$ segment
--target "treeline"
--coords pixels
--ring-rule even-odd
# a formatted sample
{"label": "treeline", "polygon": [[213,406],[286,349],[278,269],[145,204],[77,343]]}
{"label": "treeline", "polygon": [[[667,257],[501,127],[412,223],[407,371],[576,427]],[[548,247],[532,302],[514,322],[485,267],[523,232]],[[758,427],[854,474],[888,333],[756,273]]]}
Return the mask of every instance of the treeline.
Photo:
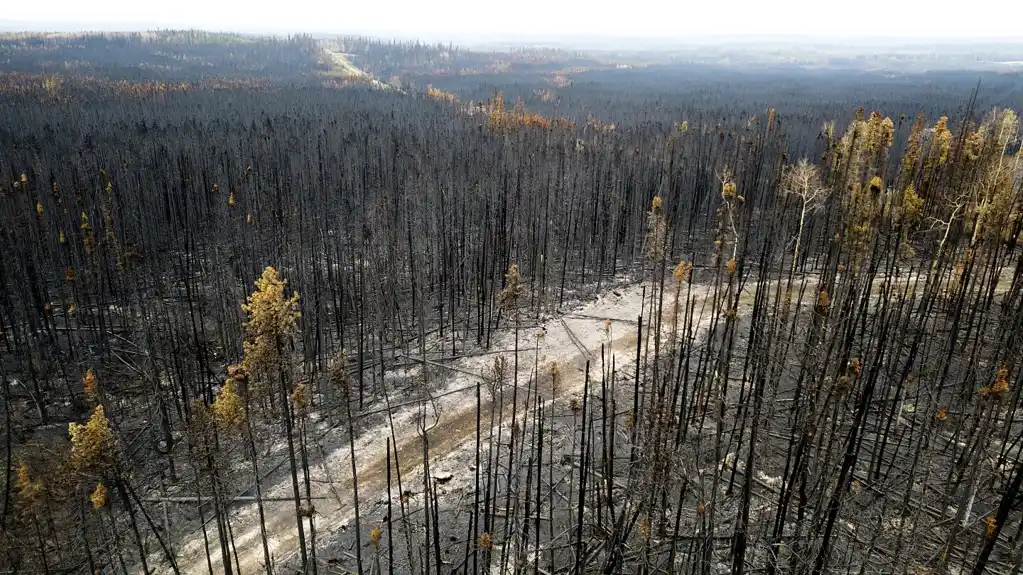
{"label": "treeline", "polygon": [[0,36],[0,69],[7,73],[54,74],[66,76],[94,76],[116,80],[178,82],[191,82],[209,78],[246,79],[254,78],[279,81],[297,81],[329,68],[323,61],[320,45],[311,36],[297,35],[284,38],[211,33],[195,30],[130,32],[129,33],[11,34]]}
{"label": "treeline", "polygon": [[778,108],[790,139],[798,139],[800,150],[813,144],[823,122],[833,119],[845,123],[859,106],[881,110],[895,119],[902,115],[911,118],[922,111],[930,118],[948,114],[958,118],[965,114],[973,91],[978,88],[977,109],[996,107],[1015,109],[1023,108],[1023,76],[1016,74],[941,72],[904,74],[844,73],[826,70],[785,70],[771,67],[758,72],[732,71],[721,67],[678,64],[619,70],[599,69],[566,73],[560,85],[555,75],[534,76],[497,73],[473,77],[406,77],[405,83],[424,89],[426,85],[458,95],[464,101],[481,101],[490,98],[494,89],[501,89],[509,102],[521,98],[529,110],[547,115],[558,114],[583,122],[589,115],[624,126],[650,122],[669,123],[698,115],[726,125],[744,121],[770,107]]}
{"label": "treeline", "polygon": [[476,76],[490,74],[523,74],[535,78],[540,74],[575,67],[606,68],[611,65],[583,52],[548,48],[516,48],[505,50],[489,50],[469,49],[451,44],[438,43],[434,44],[415,41],[386,41],[374,38],[355,36],[344,36],[325,41],[327,48],[349,54],[359,67],[386,81],[390,78],[447,77]]}

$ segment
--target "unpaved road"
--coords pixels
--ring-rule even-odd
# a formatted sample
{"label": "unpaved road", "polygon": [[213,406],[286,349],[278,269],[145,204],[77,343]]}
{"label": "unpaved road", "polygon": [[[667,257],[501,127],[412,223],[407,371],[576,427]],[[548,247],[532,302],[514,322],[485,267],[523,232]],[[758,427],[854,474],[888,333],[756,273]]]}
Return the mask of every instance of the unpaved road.
{"label": "unpaved road", "polygon": [[352,63],[347,54],[333,51],[327,49],[327,54],[334,68],[333,73],[345,77],[368,78],[376,88],[389,89],[392,87],[359,68]]}
{"label": "unpaved road", "polygon": [[[538,353],[541,368],[556,360],[561,368],[557,398],[579,395],[583,387],[586,358],[579,348],[583,347],[596,359],[598,372],[601,344],[609,346],[621,366],[634,358],[636,347],[636,320],[642,309],[642,287],[633,286],[616,292],[610,291],[594,301],[547,321],[540,329],[546,332],[542,338],[536,338],[538,329],[522,329],[519,335],[520,347],[530,347],[538,341],[538,352],[520,352],[518,374],[521,400],[534,368],[534,353]],[[454,372],[444,389],[435,393],[440,418],[434,419],[432,409],[427,408],[427,424],[436,422],[429,434],[431,461],[440,461],[462,449],[475,450],[476,408],[474,378]],[[347,446],[336,450],[312,470],[314,496],[330,497],[316,502],[317,539],[323,541],[353,520],[354,514],[350,452]],[[368,510],[373,503],[387,497],[385,440],[392,434],[386,421],[363,432],[356,442],[356,460],[360,506]],[[236,509],[231,520],[241,575],[262,573],[264,560],[256,507],[254,503]],[[292,502],[266,502],[265,507],[268,544],[275,563],[279,565],[297,553],[298,545],[294,506]],[[397,456],[403,477],[421,474],[422,444],[417,429],[418,405],[411,405],[396,411],[393,417]],[[178,565],[182,574],[207,574],[208,570],[202,535],[198,533],[178,547]],[[452,366],[474,373],[484,373],[493,362],[494,355],[457,360]],[[288,498],[292,492],[290,477],[277,484],[264,486],[264,496]],[[214,572],[223,572],[220,548],[214,542],[210,549]],[[513,334],[510,330],[494,344],[495,349],[513,350]],[[695,315],[701,316],[701,300],[706,301],[706,289],[693,287],[697,301]],[[481,396],[482,413],[490,414],[491,401],[484,391]],[[665,301],[665,332],[670,331],[671,305]],[[498,418],[503,422],[510,420],[510,408]],[[508,351],[509,386],[513,354]],[[606,330],[606,319],[612,320],[610,334]]]}

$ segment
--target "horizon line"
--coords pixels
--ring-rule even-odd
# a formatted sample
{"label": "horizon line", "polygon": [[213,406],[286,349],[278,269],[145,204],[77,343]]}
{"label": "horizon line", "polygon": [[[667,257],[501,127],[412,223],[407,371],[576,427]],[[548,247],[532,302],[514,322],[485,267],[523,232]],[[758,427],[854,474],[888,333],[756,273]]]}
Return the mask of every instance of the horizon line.
{"label": "horizon line", "polygon": [[0,19],[0,33],[137,33],[151,31],[192,30],[216,33],[263,36],[291,36],[295,35],[326,36],[364,36],[383,40],[424,41],[434,43],[456,43],[464,41],[487,44],[600,42],[693,44],[701,42],[733,42],[768,41],[810,42],[828,45],[854,43],[870,44],[875,43],[922,44],[933,43],[974,44],[1023,44],[1023,37],[1001,36],[911,36],[856,34],[802,34],[780,33],[732,34],[694,34],[678,36],[595,33],[569,33],[558,35],[547,33],[515,32],[494,33],[441,30],[435,32],[379,29],[345,30],[317,30],[309,28],[298,30],[275,29],[271,27],[234,29],[211,26],[153,22],[51,21]]}

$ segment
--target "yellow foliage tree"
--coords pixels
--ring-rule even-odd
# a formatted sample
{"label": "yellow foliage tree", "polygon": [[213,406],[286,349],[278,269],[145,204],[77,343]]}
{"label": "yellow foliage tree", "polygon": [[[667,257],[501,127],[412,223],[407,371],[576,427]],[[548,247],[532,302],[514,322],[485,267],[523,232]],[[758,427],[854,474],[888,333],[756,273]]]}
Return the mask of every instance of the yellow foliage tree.
{"label": "yellow foliage tree", "polygon": [[1018,200],[1015,193],[1020,156],[1013,158],[1010,154],[1010,148],[1018,139],[1020,121],[1013,110],[995,110],[987,118],[977,133],[983,135],[983,144],[979,146],[975,159],[979,169],[973,200],[974,214],[971,245],[976,245],[983,237],[995,242],[1002,240]]}
{"label": "yellow foliage tree", "polygon": [[818,311],[822,313],[826,313],[830,307],[831,301],[828,291],[825,289],[821,289],[818,294],[817,301],[817,305]]}
{"label": "yellow foliage tree", "polygon": [[842,187],[850,191],[861,188],[863,180],[873,175],[885,165],[888,151],[892,144],[894,136],[894,124],[890,118],[883,116],[875,110],[867,120],[861,108],[836,146],[834,172],[842,176]]}
{"label": "yellow foliage tree", "polygon": [[450,104],[458,104],[458,98],[455,94],[449,93],[433,87],[433,84],[428,84],[426,91],[427,96],[438,101]]}
{"label": "yellow foliage tree", "polygon": [[918,222],[923,208],[924,201],[916,192],[915,188],[911,183],[903,190],[902,199],[902,208],[899,220],[903,226],[913,226]]}
{"label": "yellow foliage tree", "polygon": [[246,334],[243,366],[250,373],[258,377],[274,373],[281,367],[284,347],[288,340],[298,332],[297,320],[300,316],[299,307],[299,294],[295,293],[290,297],[285,296],[286,281],[280,278],[275,268],[267,267],[255,284],[256,289],[242,306],[249,318],[245,324]]}
{"label": "yellow foliage tree", "polygon": [[997,401],[1003,400],[1010,388],[1009,381],[1009,370],[1007,366],[1001,365],[996,372],[995,376],[995,380],[993,384],[981,387],[979,391],[982,397],[988,398]]}
{"label": "yellow foliage tree", "polygon": [[229,378],[219,392],[212,405],[214,420],[218,428],[227,431],[238,431],[245,422],[244,408],[234,380]]}
{"label": "yellow foliage tree", "polygon": [[83,247],[87,254],[91,254],[94,248],[94,242],[92,234],[92,229],[87,216],[83,211],[81,217],[80,229],[83,235]]}
{"label": "yellow foliage tree", "polygon": [[93,370],[90,367],[83,379],[83,388],[85,395],[89,402],[94,404],[99,403],[99,385],[98,380]]}
{"label": "yellow foliage tree", "polygon": [[985,520],[985,537],[990,538],[994,537],[997,533],[997,519],[993,516],[988,516]]}
{"label": "yellow foliage tree", "polygon": [[28,466],[23,460],[19,465],[16,471],[16,476],[14,480],[14,487],[18,495],[21,506],[28,512],[41,500],[44,492],[44,486],[41,480],[33,480]]}
{"label": "yellow foliage tree", "polygon": [[495,91],[489,114],[489,126],[494,131],[500,133],[505,130],[505,114],[503,93]]}
{"label": "yellow foliage tree", "polygon": [[89,499],[92,505],[93,509],[97,510],[105,507],[108,499],[108,491],[102,482],[99,482],[89,497]]}
{"label": "yellow foliage tree", "polygon": [[933,138],[934,144],[933,151],[935,160],[939,166],[947,160],[951,144],[952,133],[947,126],[948,120],[948,116],[942,116],[935,126]]}
{"label": "yellow foliage tree", "polygon": [[113,467],[117,459],[118,442],[105,414],[103,405],[95,406],[89,421],[84,425],[72,423],[68,426],[71,439],[71,466],[77,472],[85,474],[102,474]]}
{"label": "yellow foliage tree", "polygon": [[923,136],[924,124],[924,115],[920,113],[913,124],[901,162],[901,176],[903,182],[912,182],[915,174],[920,156]]}
{"label": "yellow foliage tree", "polygon": [[498,295],[498,299],[501,306],[512,310],[516,309],[524,291],[521,280],[517,264],[511,264],[506,275],[506,286]]}
{"label": "yellow foliage tree", "polygon": [[307,414],[311,401],[308,386],[304,383],[299,383],[295,388],[291,396],[292,405],[296,413],[301,416]]}
{"label": "yellow foliage tree", "polygon": [[663,256],[663,247],[666,231],[666,224],[663,212],[663,199],[658,195],[653,198],[651,202],[651,208],[647,215],[647,234],[646,238],[647,248],[647,257],[654,263],[660,263]]}
{"label": "yellow foliage tree", "polygon": [[691,262],[684,260],[680,260],[679,264],[673,269],[673,276],[677,282],[681,283],[690,281],[692,276],[693,269],[693,265]]}

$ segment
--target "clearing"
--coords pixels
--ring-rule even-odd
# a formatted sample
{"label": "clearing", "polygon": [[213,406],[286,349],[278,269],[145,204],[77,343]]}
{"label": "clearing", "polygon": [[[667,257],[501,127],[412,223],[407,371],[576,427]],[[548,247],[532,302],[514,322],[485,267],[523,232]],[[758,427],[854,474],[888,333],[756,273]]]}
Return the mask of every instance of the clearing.
{"label": "clearing", "polygon": [[[644,312],[644,289],[638,284],[619,290],[609,290],[589,303],[540,324],[519,329],[519,349],[534,348],[519,353],[518,383],[527,390],[535,367],[557,362],[562,370],[556,394],[547,389],[545,395],[549,402],[580,396],[585,379],[585,363],[592,357],[599,372],[601,345],[613,355],[632,361],[636,352],[636,320]],[[425,424],[429,430],[432,473],[444,470],[445,461],[464,460],[459,454],[474,452],[476,432],[476,384],[493,363],[495,353],[462,359],[447,366],[436,365],[452,374],[426,404]],[[336,448],[312,470],[313,497],[322,497],[316,503],[317,541],[329,541],[338,531],[346,531],[354,516],[352,480],[349,446]],[[386,439],[393,434],[387,419],[361,433],[355,444],[359,497],[363,513],[382,500],[386,501],[387,478]],[[280,498],[285,501],[264,501],[269,548],[275,564],[280,565],[298,552],[298,542],[293,502],[287,500],[291,494],[291,478],[284,477],[275,485],[264,485],[264,498]],[[395,408],[392,420],[398,461],[403,477],[411,478],[422,471],[422,442],[418,430],[424,411],[418,403]],[[262,572],[264,562],[256,504],[250,503],[236,507],[231,519],[240,570],[242,574]],[[180,547],[179,568],[184,575],[209,573],[202,535],[196,533]],[[514,330],[509,330],[493,345],[507,356],[509,366],[514,365]],[[709,304],[710,288],[693,286],[694,298]],[[222,560],[219,546],[211,545],[210,556],[215,571]],[[481,413],[490,412],[492,402],[488,393],[481,393]],[[509,421],[511,412],[507,408],[495,425]],[[703,304],[695,306],[698,317],[710,317],[699,312]],[[698,322],[698,332],[704,332],[704,322]],[[463,477],[448,487],[468,481]],[[510,388],[512,377],[510,373],[506,380]],[[665,310],[668,321],[672,312]]]}

